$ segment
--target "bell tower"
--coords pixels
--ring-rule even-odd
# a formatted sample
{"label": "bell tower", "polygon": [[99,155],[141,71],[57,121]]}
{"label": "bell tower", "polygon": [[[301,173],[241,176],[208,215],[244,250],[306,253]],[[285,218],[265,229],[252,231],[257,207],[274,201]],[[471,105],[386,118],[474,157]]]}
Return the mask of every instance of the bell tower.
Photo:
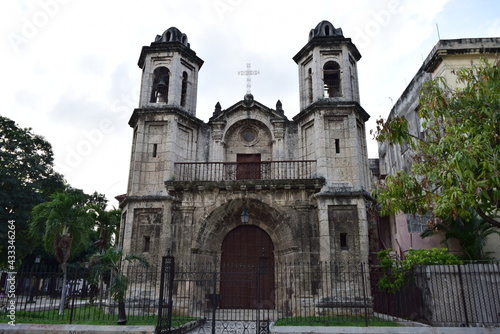
{"label": "bell tower", "polygon": [[191,115],[195,116],[196,112],[196,107],[198,74],[203,62],[190,47],[187,36],[176,28],[172,27],[165,31],[162,35],[157,35],[154,42],[149,46],[143,46],[138,63],[138,65],[143,71],[141,86],[140,103],[140,107],[177,107],[187,112]]}
{"label": "bell tower", "polygon": [[357,68],[357,62],[362,57],[350,38],[344,37],[341,28],[335,28],[329,21],[321,21],[309,34],[307,43],[293,58],[299,68],[300,106],[300,113],[294,118],[298,123],[301,130],[300,134],[301,158],[308,160],[316,160],[319,174],[325,177],[330,187],[346,187],[357,190],[369,189],[368,166],[366,143],[365,124],[369,116],[360,104]]}
{"label": "bell tower", "polygon": [[345,38],[340,28],[336,29],[329,21],[322,21],[313,29],[309,32],[309,41],[299,52],[293,59],[299,66],[300,104],[300,109],[303,110],[313,103],[322,100],[327,99],[331,101],[354,101],[359,103],[359,91],[356,62],[360,60],[361,56],[355,45],[352,43],[350,38]]}
{"label": "bell tower", "polygon": [[201,121],[196,118],[196,107],[198,74],[203,62],[190,47],[187,36],[175,27],[171,27],[161,35],[157,35],[154,41],[148,46],[143,46],[137,65],[142,69],[142,73],[139,106],[134,111],[128,124],[134,129],[128,195],[138,196],[165,193],[164,181],[174,176],[174,162],[195,160],[196,150],[195,146],[197,129]]}
{"label": "bell tower", "polygon": [[307,44],[292,58],[298,66],[299,78],[300,112],[292,119],[297,123],[299,159],[316,161],[316,174],[324,178],[325,182],[320,192],[314,195],[318,211],[319,247],[319,258],[324,261],[343,260],[353,256],[362,259],[368,258],[368,219],[366,213],[368,193],[371,184],[369,174],[366,140],[365,122],[369,119],[369,115],[360,105],[357,70],[357,63],[362,57],[350,38],[344,37],[342,30],[334,27],[329,21],[321,21],[309,34]]}

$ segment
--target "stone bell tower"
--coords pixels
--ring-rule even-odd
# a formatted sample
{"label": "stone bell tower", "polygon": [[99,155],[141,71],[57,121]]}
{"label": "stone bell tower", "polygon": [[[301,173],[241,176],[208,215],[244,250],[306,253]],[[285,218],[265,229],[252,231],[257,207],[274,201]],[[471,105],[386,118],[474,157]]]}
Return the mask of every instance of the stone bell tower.
{"label": "stone bell tower", "polygon": [[341,28],[336,29],[329,21],[323,21],[310,31],[307,44],[292,58],[298,64],[300,93],[300,113],[293,118],[298,127],[299,143],[299,154],[303,160],[315,160],[317,164],[317,173],[325,178],[325,183],[321,190],[315,197],[317,199],[320,236],[320,259],[327,261],[337,259],[368,258],[368,225],[366,211],[368,195],[370,184],[366,142],[365,123],[369,118],[368,114],[360,105],[357,71],[357,62],[362,57],[350,38],[344,37]]}
{"label": "stone bell tower", "polygon": [[336,29],[329,21],[322,21],[313,29],[309,32],[309,41],[293,59],[299,66],[300,104],[301,111],[313,103],[322,100],[327,99],[332,102],[349,101],[353,101],[359,103],[359,92],[356,62],[362,57],[350,38],[344,37],[340,28]]}
{"label": "stone bell tower", "polygon": [[140,106],[145,107],[157,104],[162,107],[167,106],[175,106],[185,111],[194,116],[196,109],[197,86],[198,80],[198,72],[201,67],[203,62],[190,47],[186,34],[181,33],[177,28],[171,27],[165,31],[162,35],[157,35],[154,42],[149,46],[143,46],[138,64],[143,71],[141,87]]}
{"label": "stone bell tower", "polygon": [[369,189],[367,150],[366,146],[365,123],[370,116],[360,105],[356,62],[362,57],[350,38],[343,37],[341,28],[336,29],[329,21],[321,21],[309,34],[309,41],[293,58],[299,68],[300,102],[301,112],[293,118],[301,125],[302,131],[301,151],[303,159],[317,159],[319,172],[325,176],[330,186],[350,187],[356,190]]}
{"label": "stone bell tower", "polygon": [[150,263],[157,263],[166,252],[171,236],[172,204],[173,198],[166,193],[165,180],[175,179],[174,162],[197,161],[197,148],[195,144],[198,140],[199,129],[204,122],[196,118],[196,107],[198,74],[203,62],[190,47],[186,35],[173,26],[157,37],[151,44],[142,48],[138,63],[142,73],[139,107],[135,109],[128,123],[133,129],[133,138],[127,196],[121,204],[123,214],[120,239],[125,253],[143,253]]}
{"label": "stone bell tower", "polygon": [[173,173],[173,161],[193,160],[194,149],[190,151],[187,141],[192,141],[194,136],[193,127],[187,124],[192,121],[200,123],[195,117],[197,92],[198,72],[203,62],[190,47],[186,35],[182,33],[175,27],[171,27],[161,35],[157,35],[154,42],[142,48],[138,63],[142,70],[141,89],[139,108],[135,109],[129,123],[134,130],[132,153],[132,159],[128,195],[148,195],[165,192],[164,181],[172,177]]}

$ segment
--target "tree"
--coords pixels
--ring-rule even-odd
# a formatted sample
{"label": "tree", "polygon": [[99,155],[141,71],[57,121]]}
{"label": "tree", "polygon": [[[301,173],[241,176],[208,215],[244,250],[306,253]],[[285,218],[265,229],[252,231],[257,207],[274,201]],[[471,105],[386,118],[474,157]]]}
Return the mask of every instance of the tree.
{"label": "tree", "polygon": [[129,254],[123,257],[123,251],[120,249],[110,248],[102,253],[98,253],[91,257],[92,269],[94,280],[99,276],[101,276],[110,270],[112,279],[110,286],[110,294],[118,303],[118,324],[123,325],[127,323],[125,308],[125,303],[124,301],[129,282],[127,276],[124,275],[122,269],[122,260],[128,262],[139,261],[142,266],[149,267],[149,263],[142,256],[134,254]]}
{"label": "tree", "polygon": [[97,229],[98,238],[95,243],[98,249],[99,253],[103,253],[107,249],[112,247],[116,244],[118,236],[119,226],[120,228],[121,213],[121,209],[114,209],[107,211],[105,207],[100,205],[95,205],[92,210],[94,215],[95,222]]}
{"label": "tree", "polygon": [[55,194],[51,196],[52,200],[38,205],[32,210],[32,218],[30,222],[30,231],[33,236],[42,240],[43,247],[48,252],[52,253],[60,264],[63,272],[63,280],[59,310],[59,314],[63,314],[66,298],[67,270],[68,260],[74,255],[88,247],[89,236],[94,223],[92,216],[88,212],[89,195],[84,194],[82,190],[68,188],[65,192]]}
{"label": "tree", "polygon": [[400,171],[380,182],[374,193],[381,205],[383,214],[393,214],[399,212],[419,214],[430,213],[437,217],[447,217],[460,218],[468,222],[472,218],[470,208],[474,211],[485,221],[496,227],[500,227],[499,213],[500,199],[500,60],[489,62],[482,60],[479,66],[473,65],[469,68],[463,68],[455,72],[459,88],[451,88],[443,78],[438,78],[425,84],[420,95],[418,114],[422,122],[423,136],[410,134],[407,120],[401,117],[396,117],[385,122],[381,120],[377,121],[376,139],[394,144],[408,143],[413,151],[411,173]]}
{"label": "tree", "polygon": [[64,189],[64,181],[62,176],[53,170],[53,154],[51,145],[42,137],[32,133],[30,129],[19,128],[14,121],[0,115],[0,222],[0,268],[6,264],[7,256],[3,256],[7,248],[7,221],[14,221],[16,237],[16,257],[19,261],[32,251],[32,241],[28,233],[28,225],[30,213],[34,206],[48,200],[51,194]]}
{"label": "tree", "polygon": [[[106,211],[106,202],[96,202],[92,207],[91,211],[93,215],[97,229],[97,239],[92,246],[96,247],[99,254],[103,254],[108,249],[112,248],[118,240],[118,234],[121,218],[121,210],[117,209],[113,209],[109,211]],[[102,273],[99,277],[99,308],[102,304],[103,290],[103,284]]]}
{"label": "tree", "polygon": [[480,219],[473,211],[471,220],[467,221],[464,220],[459,217],[457,219],[449,218],[444,220],[438,219],[429,220],[428,225],[429,229],[423,232],[420,236],[423,238],[432,236],[438,233],[444,233],[445,238],[441,241],[446,244],[449,240],[454,239],[458,240],[464,256],[464,260],[488,260],[488,254],[483,251],[488,237],[493,234],[500,234],[497,228],[496,228],[482,219]]}

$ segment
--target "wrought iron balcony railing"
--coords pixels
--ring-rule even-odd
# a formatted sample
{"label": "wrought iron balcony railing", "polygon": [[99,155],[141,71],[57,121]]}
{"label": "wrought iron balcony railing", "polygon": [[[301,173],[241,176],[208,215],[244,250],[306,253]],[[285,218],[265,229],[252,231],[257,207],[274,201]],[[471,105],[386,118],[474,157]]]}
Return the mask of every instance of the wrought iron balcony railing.
{"label": "wrought iron balcony railing", "polygon": [[175,181],[210,181],[214,182],[244,180],[287,180],[310,179],[317,178],[316,171],[316,160],[297,160],[295,161],[276,161],[254,162],[245,162],[241,163],[235,162],[191,162],[175,163]]}

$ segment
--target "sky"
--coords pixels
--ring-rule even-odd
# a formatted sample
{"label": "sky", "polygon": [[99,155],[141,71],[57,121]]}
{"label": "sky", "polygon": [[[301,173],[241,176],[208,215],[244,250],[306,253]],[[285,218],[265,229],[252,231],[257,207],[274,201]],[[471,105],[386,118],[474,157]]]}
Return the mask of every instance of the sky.
{"label": "sky", "polygon": [[307,43],[309,31],[323,20],[328,20],[356,45],[362,56],[358,64],[361,106],[372,116],[366,125],[369,158],[377,157],[377,145],[368,132],[375,127],[375,120],[388,115],[390,110],[438,40],[477,37],[500,37],[500,2],[496,0],[352,0],[348,1],[326,0],[150,0],[144,1],[122,0],[6,0],[0,2],[0,114],[44,137],[53,145],[56,171],[61,172],[70,185],[90,193],[97,191],[106,195],[111,206],[118,206],[114,196],[126,193],[130,160],[132,133],[127,121],[138,104],[141,70],[137,65],[142,46],[150,45],[155,36],[174,26],[186,34],[191,47],[204,62],[199,74],[197,109],[197,117],[206,122],[212,114],[218,101],[224,110],[242,99],[246,92],[246,77],[237,75],[249,62],[260,75],[252,77],[252,93],[256,100],[271,108],[280,100],[289,120],[299,112],[298,68],[292,58]]}

